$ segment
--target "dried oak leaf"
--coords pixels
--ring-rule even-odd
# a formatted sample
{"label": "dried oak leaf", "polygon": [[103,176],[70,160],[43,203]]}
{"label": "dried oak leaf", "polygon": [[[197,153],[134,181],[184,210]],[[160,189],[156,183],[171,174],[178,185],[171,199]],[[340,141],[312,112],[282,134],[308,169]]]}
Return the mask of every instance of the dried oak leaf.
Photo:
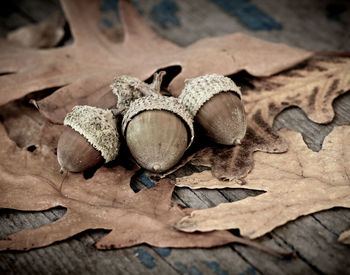
{"label": "dried oak leaf", "polygon": [[72,106],[79,104],[94,104],[98,98],[108,91],[114,76],[120,74],[128,74],[144,80],[148,78],[159,69],[171,66],[181,66],[181,71],[171,82],[169,86],[170,91],[175,95],[179,94],[184,84],[184,79],[208,73],[216,73],[229,75],[244,69],[254,76],[268,76],[290,67],[310,57],[312,53],[307,51],[290,47],[285,45],[266,42],[240,33],[219,37],[202,39],[186,47],[181,47],[161,38],[146,25],[129,2],[125,0],[119,1],[120,11],[124,29],[124,39],[122,43],[114,43],[105,37],[98,27],[99,17],[99,6],[97,0],[86,1],[82,0],[73,1],[67,0],[62,0],[62,6],[74,38],[74,44],[65,47],[46,50],[25,49],[6,41],[0,41],[0,73],[12,73],[0,76],[0,105],[23,96],[31,92],[54,87],[64,86],[47,99],[41,102],[40,107],[50,115],[53,120],[61,121],[67,111],[70,111]]}
{"label": "dried oak leaf", "polygon": [[[282,110],[291,106],[297,106],[303,109],[309,118],[318,123],[328,123],[333,119],[334,115],[332,104],[333,100],[350,89],[350,59],[344,58],[342,59],[310,60],[304,68],[291,70],[263,80],[257,80],[253,83],[258,88],[243,92],[243,100],[247,116],[247,133],[240,146],[226,147],[206,148],[198,152],[192,161],[193,163],[207,165],[211,166],[213,175],[219,179],[224,180],[232,180],[240,183],[244,183],[244,178],[253,167],[253,152],[260,151],[274,153],[287,151],[288,146],[285,142],[272,128],[273,120]],[[226,181],[219,182],[213,181],[215,185],[211,188],[226,187],[233,185]],[[209,187],[208,182],[205,187]]]}
{"label": "dried oak leaf", "polygon": [[137,168],[128,170],[121,166],[110,168],[101,167],[91,179],[85,180],[82,174],[69,174],[65,176],[58,174],[59,168],[56,157],[50,148],[46,146],[40,146],[33,152],[18,148],[14,142],[9,139],[3,126],[0,124],[0,207],[28,211],[39,211],[59,206],[65,207],[67,211],[65,215],[57,221],[32,230],[23,230],[10,235],[5,239],[0,241],[0,250],[26,250],[37,247],[47,246],[54,242],[66,239],[87,229],[106,229],[111,231],[96,243],[96,247],[100,249],[127,247],[142,243],[146,243],[161,247],[210,247],[235,242],[261,247],[247,240],[237,237],[226,231],[216,231],[203,234],[199,233],[192,234],[178,231],[173,228],[173,224],[189,213],[192,209],[182,209],[177,205],[171,205],[171,196],[175,185],[169,180],[160,181],[153,189],[145,189],[135,194],[130,185],[130,180]]}
{"label": "dried oak leaf", "polygon": [[15,30],[7,34],[7,39],[20,45],[24,47],[37,48],[48,48],[56,46],[62,39],[64,35],[64,29],[65,19],[61,13],[56,13],[47,20],[36,24],[28,25]]}
{"label": "dried oak leaf", "polygon": [[44,123],[43,119],[35,108],[27,103],[23,100],[17,100],[8,103],[0,108],[0,114],[1,120],[11,140],[15,141],[17,145],[22,148],[31,146],[36,145],[40,142],[39,138],[39,134]]}
{"label": "dried oak leaf", "polygon": [[338,240],[339,242],[350,245],[350,230],[344,232],[339,236]]}
{"label": "dried oak leaf", "polygon": [[[258,152],[254,154],[255,165],[253,170],[248,175],[246,179],[247,183],[244,188],[265,191],[267,192],[256,197],[251,197],[232,203],[224,203],[212,208],[193,211],[190,216],[184,218],[175,226],[181,230],[188,232],[239,228],[242,235],[251,238],[256,238],[269,232],[275,228],[295,219],[300,216],[335,207],[350,207],[350,126],[337,127],[325,138],[321,152],[314,152],[307,148],[300,134],[284,129],[279,133],[284,139],[289,147],[288,152],[284,154],[269,154]],[[177,184],[186,187],[189,177],[195,180],[195,175],[183,178],[179,178]],[[243,188],[236,185],[232,188]]]}

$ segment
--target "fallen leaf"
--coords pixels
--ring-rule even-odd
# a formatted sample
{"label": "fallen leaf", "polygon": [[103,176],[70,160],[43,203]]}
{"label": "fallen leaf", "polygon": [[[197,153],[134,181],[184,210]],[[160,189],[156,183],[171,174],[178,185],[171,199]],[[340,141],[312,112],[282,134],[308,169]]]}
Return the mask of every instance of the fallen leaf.
{"label": "fallen leaf", "polygon": [[[300,134],[284,129],[279,133],[285,140],[290,149],[284,154],[267,154],[260,152],[254,154],[255,165],[253,170],[248,174],[244,188],[265,191],[265,193],[255,197],[251,197],[232,203],[224,203],[212,208],[193,211],[190,216],[185,217],[175,226],[179,229],[188,232],[217,230],[238,228],[243,237],[256,238],[269,232],[275,228],[295,219],[300,216],[335,207],[350,207],[350,126],[342,126],[336,128],[326,137],[321,152],[314,152],[307,148]],[[177,185],[186,186],[189,177],[177,179]],[[243,188],[237,185],[230,187]]]}
{"label": "fallen leaf", "polygon": [[115,75],[127,74],[145,80],[158,70],[172,66],[181,66],[181,72],[170,82],[169,89],[175,96],[180,93],[186,79],[209,73],[217,73],[227,75],[244,70],[256,76],[268,76],[288,68],[310,57],[312,53],[307,51],[290,47],[285,45],[266,42],[240,33],[214,38],[206,38],[198,41],[187,47],[181,47],[161,38],[146,25],[129,2],[125,0],[120,1],[120,12],[124,28],[124,39],[122,43],[113,43],[98,29],[99,13],[97,0],[87,2],[82,0],[73,1],[62,0],[62,5],[74,38],[74,44],[65,47],[46,50],[25,49],[7,41],[0,41],[0,73],[11,73],[0,76],[0,105],[21,97],[31,92],[49,88],[66,86],[56,91],[53,95],[42,101],[40,107],[50,115],[53,120],[61,120],[64,115],[57,109],[70,110],[74,105],[87,103],[93,105],[96,99],[102,96],[109,87]]}
{"label": "fallen leaf", "polygon": [[24,47],[35,48],[48,48],[56,46],[62,39],[64,35],[64,29],[65,19],[61,13],[56,13],[47,20],[36,24],[27,25],[25,26],[10,32],[6,35],[8,40]]}
{"label": "fallen leaf", "polygon": [[[288,147],[284,140],[271,128],[275,117],[283,110],[291,106],[297,106],[303,109],[310,119],[318,123],[328,123],[333,119],[334,115],[332,104],[333,100],[350,89],[350,59],[342,58],[344,59],[331,59],[319,60],[315,59],[308,62],[304,68],[291,70],[276,76],[253,82],[258,88],[243,92],[243,100],[247,116],[247,133],[241,145],[232,147],[218,147],[206,149],[206,152],[200,151],[198,156],[193,158],[200,163],[200,158],[204,158],[204,162],[212,167],[212,172],[215,177],[222,180],[233,180],[239,183],[244,183],[244,178],[253,167],[253,152],[260,151],[274,153],[287,151]],[[225,182],[220,185],[225,187]],[[229,187],[232,183],[227,183]]]}
{"label": "fallen leaf", "polygon": [[102,166],[91,179],[85,180],[82,174],[73,174],[59,175],[59,167],[55,155],[50,148],[44,145],[39,147],[33,152],[18,148],[15,143],[7,137],[4,127],[0,124],[0,207],[28,211],[39,211],[60,206],[67,208],[66,214],[59,220],[35,229],[19,231],[0,241],[0,250],[27,250],[37,247],[46,246],[58,241],[66,239],[88,229],[105,229],[111,231],[96,243],[97,249],[103,249],[127,247],[143,243],[161,247],[208,247],[221,245],[232,242],[237,242],[251,245],[276,254],[274,251],[245,239],[239,238],[226,231],[217,231],[206,233],[186,233],[175,230],[173,224],[192,210],[184,209],[170,203],[174,185],[169,179],[162,180],[153,189],[144,189],[135,194],[130,185],[130,179],[138,168],[127,169],[121,166],[107,168]]}
{"label": "fallen leaf", "polygon": [[339,235],[338,241],[342,243],[347,244],[349,245],[350,243],[350,230],[348,231],[343,232],[340,236]]}
{"label": "fallen leaf", "polygon": [[236,188],[237,186],[237,182],[235,181],[223,181],[216,179],[218,178],[213,177],[212,172],[209,170],[205,170],[199,173],[193,173],[192,175],[188,176],[180,177],[176,179],[176,186],[181,187],[188,187],[192,189],[213,189],[232,188]]}
{"label": "fallen leaf", "polygon": [[39,137],[40,129],[44,122],[42,118],[35,108],[22,100],[16,100],[5,105],[0,108],[0,116],[10,139],[16,142],[17,145],[22,148],[31,146],[39,143]]}

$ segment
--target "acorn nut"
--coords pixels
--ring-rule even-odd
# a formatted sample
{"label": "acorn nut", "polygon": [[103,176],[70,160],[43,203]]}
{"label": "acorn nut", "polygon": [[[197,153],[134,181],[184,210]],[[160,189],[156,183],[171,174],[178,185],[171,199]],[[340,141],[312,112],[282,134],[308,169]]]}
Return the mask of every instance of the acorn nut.
{"label": "acorn nut", "polygon": [[116,119],[111,111],[89,106],[75,106],[71,112],[67,114],[64,121],[65,129],[58,141],[57,154],[58,161],[61,167],[61,171],[80,172],[100,164],[114,160],[118,154],[119,148],[119,137],[117,129],[117,123]]}
{"label": "acorn nut", "polygon": [[244,107],[241,101],[241,94],[240,89],[230,78],[216,74],[210,74],[191,79],[185,81],[185,86],[179,97],[179,102],[186,106],[189,111],[203,128],[208,136],[216,143],[227,145],[239,144],[245,135],[247,126]]}
{"label": "acorn nut", "polygon": [[182,157],[186,149],[191,145],[194,135],[192,117],[183,105],[180,104],[176,98],[162,96],[156,94],[148,96],[142,97],[132,102],[123,119],[122,126],[122,131],[127,143],[129,150],[136,161],[142,167],[153,172],[162,172],[174,166]]}

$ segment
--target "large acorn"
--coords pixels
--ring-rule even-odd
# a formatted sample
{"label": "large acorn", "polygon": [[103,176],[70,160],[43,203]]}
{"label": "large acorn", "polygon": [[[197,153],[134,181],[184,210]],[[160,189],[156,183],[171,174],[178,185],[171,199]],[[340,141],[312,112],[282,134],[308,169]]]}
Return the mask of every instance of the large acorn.
{"label": "large acorn", "polygon": [[208,136],[216,143],[227,145],[239,144],[245,135],[247,125],[244,107],[241,101],[241,95],[240,88],[229,78],[221,75],[211,74],[191,79],[185,81],[185,86],[179,98],[179,102],[186,106],[189,111],[203,128]]}
{"label": "large acorn", "polygon": [[61,171],[80,172],[100,164],[114,160],[118,154],[119,148],[119,137],[117,129],[117,122],[115,117],[111,111],[89,106],[75,106],[71,112],[67,114],[64,121],[65,129],[58,141],[57,154],[58,161],[61,166]]}
{"label": "large acorn", "polygon": [[142,167],[153,172],[162,172],[174,166],[181,158],[187,148],[191,145],[194,135],[192,117],[183,105],[179,103],[177,99],[154,94],[154,95],[142,97],[132,102],[129,109],[124,116],[122,124],[122,131],[131,154],[138,163]]}

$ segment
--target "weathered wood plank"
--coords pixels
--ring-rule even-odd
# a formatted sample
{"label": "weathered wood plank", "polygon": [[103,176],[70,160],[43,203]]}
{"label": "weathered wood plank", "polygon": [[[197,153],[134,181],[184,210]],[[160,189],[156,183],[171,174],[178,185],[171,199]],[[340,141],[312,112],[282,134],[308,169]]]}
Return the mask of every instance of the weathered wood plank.
{"label": "weathered wood plank", "polygon": [[[336,2],[332,1],[294,1],[282,0],[277,2],[272,0],[264,1],[222,1],[208,0],[186,1],[174,0],[170,1],[137,1],[133,2],[142,13],[148,24],[162,36],[181,45],[187,45],[203,37],[224,35],[236,32],[242,32],[268,41],[282,43],[311,50],[323,50],[344,51],[349,50],[350,38],[347,31],[349,23],[350,14],[349,3],[345,1]],[[166,3],[172,5],[171,9],[165,9]],[[338,13],[333,9],[339,9]]]}
{"label": "weathered wood plank", "polygon": [[[264,274],[317,274],[314,270],[297,255],[295,257],[288,259],[280,259],[260,252],[253,248],[236,246],[233,248],[240,253],[241,257],[243,257],[253,265]],[[261,243],[272,248],[282,251],[295,252],[283,242],[271,234],[267,234],[267,236],[259,239]]]}
{"label": "weathered wood plank", "polygon": [[335,208],[333,209],[313,214],[312,217],[317,221],[326,229],[337,237],[343,232],[350,229],[350,211],[349,209],[339,208]]}
{"label": "weathered wood plank", "polygon": [[[105,272],[141,274],[155,274],[161,271],[165,271],[170,274],[176,274],[173,268],[150,248],[146,246],[140,246],[133,248],[105,251],[100,251],[93,247],[93,244],[107,232],[101,231],[95,231],[91,230],[80,234],[66,241],[60,242],[44,248],[36,249],[26,252],[0,252],[0,270],[2,275],[4,271],[16,274],[34,273],[43,274],[68,274],[86,272],[89,274],[96,274],[96,272]],[[22,229],[30,229],[38,227],[53,221],[60,217],[65,211],[62,209],[39,212],[24,212],[9,210],[2,210],[0,216],[0,225],[1,239],[9,234]],[[147,253],[153,257],[153,260],[147,259]],[[154,266],[150,266],[153,262]]]}
{"label": "weathered wood plank", "polygon": [[170,255],[165,258],[180,274],[237,274],[241,273],[244,274],[248,270],[258,273],[256,269],[242,258],[228,246],[223,246],[225,247],[206,249],[171,249]]}
{"label": "weathered wood plank", "polygon": [[350,262],[349,264],[350,251],[348,247],[337,242],[337,237],[322,226],[310,216],[306,216],[298,219],[274,231],[274,233],[290,246],[297,254],[301,258],[311,266],[317,273],[332,274],[346,274],[350,272]]}

